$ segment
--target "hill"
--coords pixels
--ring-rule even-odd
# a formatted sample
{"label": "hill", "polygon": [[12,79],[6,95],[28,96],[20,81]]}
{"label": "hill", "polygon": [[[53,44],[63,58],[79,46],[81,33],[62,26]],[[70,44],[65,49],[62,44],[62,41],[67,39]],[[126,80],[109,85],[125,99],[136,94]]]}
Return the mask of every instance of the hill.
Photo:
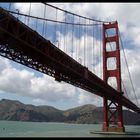
{"label": "hill", "polygon": [[[3,99],[1,100],[0,101],[0,120],[22,121],[44,122],[60,122],[75,123],[79,123],[83,124],[84,123],[89,124],[98,123],[102,123],[103,117],[102,107],[96,107],[95,105],[91,105],[89,104],[81,106],[63,111],[50,106],[37,106],[26,104],[20,103],[22,102],[11,100]],[[139,125],[140,123],[140,114],[135,113],[127,110],[123,110],[124,125],[125,124],[135,124]]]}
{"label": "hill", "polygon": [[5,99],[2,99],[0,102],[0,120],[4,120],[21,121],[33,121],[46,122],[55,121],[59,121],[63,120],[64,117],[60,110],[54,108],[49,106],[38,106],[30,105],[26,105],[18,101],[14,101]]}

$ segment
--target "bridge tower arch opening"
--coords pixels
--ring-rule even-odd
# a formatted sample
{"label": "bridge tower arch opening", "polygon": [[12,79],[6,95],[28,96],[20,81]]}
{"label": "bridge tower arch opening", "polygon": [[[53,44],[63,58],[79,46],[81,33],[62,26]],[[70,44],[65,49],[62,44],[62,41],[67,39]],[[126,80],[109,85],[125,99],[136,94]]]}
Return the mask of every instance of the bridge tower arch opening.
{"label": "bridge tower arch opening", "polygon": [[[115,22],[106,24],[104,22],[103,27],[103,78],[104,82],[108,84],[108,79],[113,77],[114,78],[116,79],[116,90],[117,90],[119,94],[119,98],[118,102],[114,102],[107,99],[107,97],[104,97],[103,100],[103,114],[104,112],[103,121],[103,129],[101,129],[105,132],[124,132],[125,130],[123,122],[122,105],[121,99],[123,92],[122,93],[121,82],[121,74],[120,55],[119,41],[118,30],[118,24],[116,20]],[[116,62],[116,68],[112,70],[109,70],[107,66],[107,60],[114,57],[116,59],[115,64]],[[108,43],[114,43],[115,45],[114,49],[108,51]],[[112,32],[114,33],[111,33]]]}

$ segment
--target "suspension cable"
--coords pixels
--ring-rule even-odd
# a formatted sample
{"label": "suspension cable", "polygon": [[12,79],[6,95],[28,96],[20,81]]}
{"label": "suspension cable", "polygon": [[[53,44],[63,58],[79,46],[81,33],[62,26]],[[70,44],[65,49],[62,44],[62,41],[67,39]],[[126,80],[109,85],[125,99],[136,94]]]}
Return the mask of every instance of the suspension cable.
{"label": "suspension cable", "polygon": [[[86,52],[85,48],[86,44],[85,46],[86,40],[85,36],[86,34],[86,29],[84,25],[83,29],[84,27],[84,67],[85,65],[85,50]],[[85,25],[86,23],[86,18],[85,20]]]}
{"label": "suspension cable", "polygon": [[[45,22],[45,34],[44,32],[45,36],[46,40],[47,38],[47,33],[48,35],[47,28],[48,30],[47,19]],[[46,10],[47,12],[47,7],[45,7],[45,12]],[[46,16],[46,12],[45,13],[45,18]]]}
{"label": "suspension cable", "polygon": [[[66,24],[63,25],[65,25],[64,28],[64,52],[66,49]],[[66,21],[66,15],[65,17],[65,23]]]}
{"label": "suspension cable", "polygon": [[[54,42],[58,41],[56,40],[57,36],[56,38],[57,26],[57,22],[56,22],[55,26],[54,37]],[[57,21],[57,12],[58,10],[56,8],[56,14],[55,12],[56,16],[56,19],[55,20]]]}
{"label": "suspension cable", "polygon": [[[28,16],[29,14],[28,18],[28,22],[27,25],[29,26],[30,15],[31,11],[31,3],[30,1],[29,10]],[[18,15],[21,15],[19,13],[18,11]]]}
{"label": "suspension cable", "polygon": [[53,8],[56,8],[61,11],[66,12],[72,15],[78,16],[82,18],[94,21],[99,22],[107,23],[111,22],[115,22],[113,21],[106,21],[93,19],[79,15],[68,11],[62,9],[52,5],[45,2],[41,2],[44,4],[49,6]]}
{"label": "suspension cable", "polygon": [[92,28],[92,37],[93,35],[92,40],[92,60],[93,62],[92,61],[93,65],[92,63],[93,71],[94,74],[94,25]]}
{"label": "suspension cable", "polygon": [[[81,35],[80,37],[80,24],[79,27],[79,33],[78,31],[79,35],[79,42],[78,55],[78,60],[80,64],[79,58],[80,60],[80,44],[81,40],[80,42]],[[80,23],[80,16],[79,18],[79,25]]]}
{"label": "suspension cable", "polygon": [[63,33],[62,28],[62,22],[60,25],[60,41],[59,39],[60,44],[60,48],[58,49],[60,49],[63,43],[61,42],[63,42],[62,39],[62,31]]}
{"label": "suspension cable", "polygon": [[99,46],[100,52],[99,50],[100,54],[99,53],[100,57],[99,55],[100,60],[99,58],[100,62],[99,67],[100,75],[101,80],[102,78],[101,65],[102,60],[101,62],[101,59],[102,53],[101,55],[101,51],[102,43],[101,45],[102,33],[101,35],[102,32],[101,27],[103,26],[99,27],[99,31],[100,35],[99,34],[100,44],[100,48]]}
{"label": "suspension cable", "polygon": [[[37,27],[38,27],[38,19],[36,19],[36,25],[35,25],[35,30],[37,31]],[[25,16],[26,17],[26,16]],[[26,18],[25,18],[26,19]]]}
{"label": "suspension cable", "polygon": [[74,43],[74,37],[73,39],[74,31],[74,14],[73,16],[72,23],[73,21],[72,28],[72,58],[74,58],[73,53],[74,55],[74,45],[73,47]]}
{"label": "suspension cable", "polygon": [[[87,50],[87,29],[85,25],[85,65],[87,68],[87,52],[86,54]],[[86,25],[87,21],[85,18],[85,23]]]}
{"label": "suspension cable", "polygon": [[125,60],[125,61],[127,68],[129,76],[129,77],[133,91],[134,94],[138,105],[140,105],[137,98],[135,91],[135,90],[131,76],[130,72],[127,61],[124,49],[123,44],[121,37],[120,31],[119,30],[119,35],[122,48]]}
{"label": "suspension cable", "polygon": [[9,10],[11,10],[11,7],[12,3],[10,2],[9,6]]}
{"label": "suspension cable", "polygon": [[[90,54],[89,56],[90,52],[90,47],[92,46],[88,46],[88,50],[87,48],[88,52],[88,57],[87,55],[88,59],[88,65],[90,70],[90,64],[91,66],[90,60],[91,62],[90,58]],[[88,27],[88,32],[87,37],[88,35],[89,33],[89,37],[90,37],[90,29]],[[89,19],[89,23],[90,25],[90,21]],[[91,42],[91,38],[88,39],[90,39],[89,42],[90,40]]]}
{"label": "suspension cable", "polygon": [[[130,99],[128,95],[127,91],[123,82],[124,81],[120,81],[122,82],[122,85],[126,94],[127,98]],[[121,78],[121,80],[122,80],[122,79]]]}
{"label": "suspension cable", "polygon": [[45,21],[45,37],[47,40],[47,28],[48,24],[47,26],[47,21]]}
{"label": "suspension cable", "polygon": [[[43,23],[42,36],[44,35],[44,31],[45,21]],[[45,4],[44,13],[44,19],[46,15],[46,6]]]}
{"label": "suspension cable", "polygon": [[46,18],[45,19],[40,17],[28,15],[26,14],[20,13],[13,11],[5,10],[10,13],[19,15],[24,16],[30,17],[31,18],[35,18],[40,20],[44,20],[52,22],[62,23],[65,24],[69,24],[74,25],[72,24],[76,25],[87,26],[94,26],[103,25],[100,23],[92,24],[88,25],[90,24],[81,24],[68,22],[60,21],[58,21]]}
{"label": "suspension cable", "polygon": [[95,62],[94,60],[95,64],[95,73],[97,76],[97,65],[96,67],[97,61],[97,56],[96,58],[97,50],[97,46],[96,48],[97,44],[97,28],[95,28],[95,35],[94,33],[95,37],[95,44],[93,45],[95,45],[94,49],[95,53],[94,52],[95,58]]}
{"label": "suspension cable", "polygon": [[[68,29],[67,28],[68,24],[65,24],[65,30],[66,42],[66,46],[65,51],[67,54],[67,39],[68,33],[67,35]],[[66,19],[65,17],[65,23],[67,20],[67,18]],[[66,16],[67,17],[67,13],[66,12]]]}

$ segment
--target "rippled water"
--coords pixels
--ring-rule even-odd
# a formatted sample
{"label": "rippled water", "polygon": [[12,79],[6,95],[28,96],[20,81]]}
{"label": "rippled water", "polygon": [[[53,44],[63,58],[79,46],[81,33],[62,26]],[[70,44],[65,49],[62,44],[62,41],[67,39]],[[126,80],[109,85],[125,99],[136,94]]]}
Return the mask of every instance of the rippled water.
{"label": "rippled water", "polygon": [[[118,135],[107,135],[91,134],[90,131],[96,131],[101,130],[102,126],[103,125],[97,124],[75,124],[59,123],[55,123],[37,122],[26,122],[8,121],[0,121],[0,137],[121,137],[132,137],[129,135],[124,135],[126,136]],[[140,126],[128,125],[129,126],[125,126],[127,132],[136,132],[140,133]],[[140,135],[133,135],[133,137],[140,137]]]}

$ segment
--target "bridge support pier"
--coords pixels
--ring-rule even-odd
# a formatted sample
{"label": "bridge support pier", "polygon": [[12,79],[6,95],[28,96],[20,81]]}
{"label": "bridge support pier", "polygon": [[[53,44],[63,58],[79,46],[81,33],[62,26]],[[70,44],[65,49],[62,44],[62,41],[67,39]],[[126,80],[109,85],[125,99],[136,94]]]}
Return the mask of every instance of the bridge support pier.
{"label": "bridge support pier", "polygon": [[104,127],[102,131],[105,132],[125,132],[125,131],[124,127],[105,127],[105,129]]}
{"label": "bridge support pier", "polygon": [[[121,83],[121,74],[120,55],[119,42],[118,29],[118,25],[117,20],[116,22],[107,24],[103,24],[103,79],[105,83],[109,83],[108,80],[109,78],[114,77],[115,77],[116,83],[116,89],[119,93],[119,98],[118,102],[114,102],[107,99],[107,95],[103,100],[104,100],[103,105],[103,111],[104,115],[103,119],[103,126],[102,131],[105,132],[125,132],[125,129],[123,123],[122,108],[122,104],[121,99],[123,92],[122,94]],[[113,58],[114,56],[115,66],[116,64],[115,68],[110,69],[108,68],[108,64],[107,62],[108,58]],[[114,43],[114,48],[110,50],[106,47],[108,47],[107,43]]]}

